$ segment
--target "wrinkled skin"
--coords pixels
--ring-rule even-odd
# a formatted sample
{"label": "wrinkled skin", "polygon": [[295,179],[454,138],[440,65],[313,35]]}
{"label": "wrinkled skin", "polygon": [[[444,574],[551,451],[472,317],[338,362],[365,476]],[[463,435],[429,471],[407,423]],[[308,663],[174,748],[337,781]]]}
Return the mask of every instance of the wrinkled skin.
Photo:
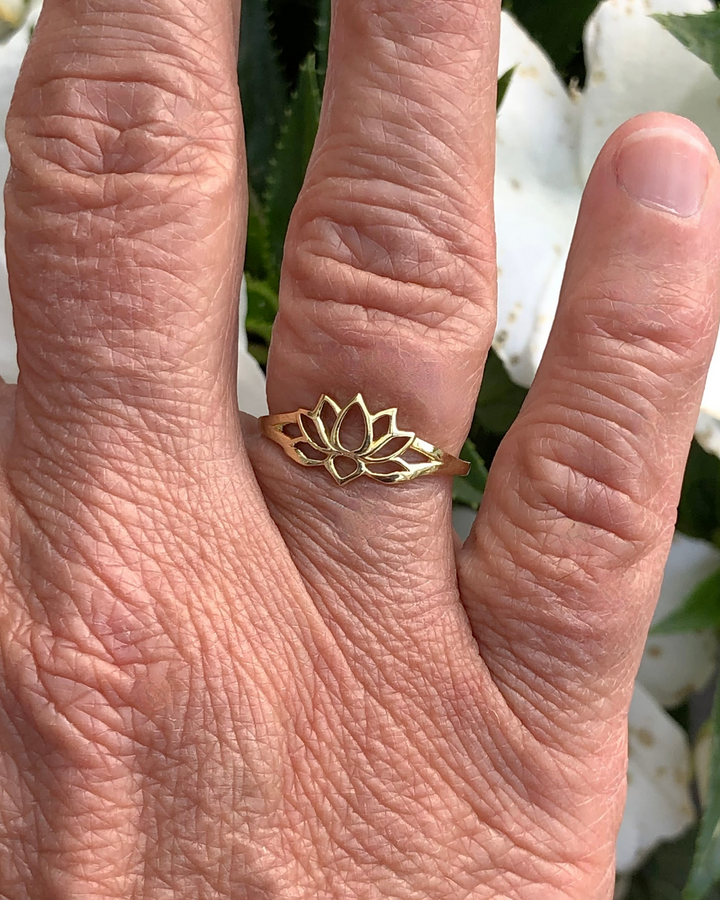
{"label": "wrinkled skin", "polygon": [[[361,479],[341,490],[322,470],[300,468],[238,416],[234,396],[236,313],[246,196],[235,60],[237,11],[225,1],[46,0],[7,124],[14,169],[6,191],[9,262],[19,344],[20,384],[2,387],[0,710],[0,896],[5,900],[216,900],[424,900],[428,898],[608,900],[612,892],[614,843],[624,799],[626,715],[631,689],[670,542],[682,473],[715,336],[719,207],[717,161],[707,148],[708,190],[699,213],[681,218],[636,201],[617,183],[617,155],[626,137],[654,129],[658,154],[705,140],[689,123],[659,114],[632,121],[611,139],[590,179],[551,343],[527,404],[496,458],[475,530],[462,548],[452,537],[449,478],[430,477],[396,488]],[[403,426],[455,453],[467,431],[494,323],[493,135],[499,2],[489,0],[337,0],[326,101],[313,160],[290,230],[267,389],[273,413],[311,406],[325,390],[343,402],[361,390],[373,410],[398,405]]]}

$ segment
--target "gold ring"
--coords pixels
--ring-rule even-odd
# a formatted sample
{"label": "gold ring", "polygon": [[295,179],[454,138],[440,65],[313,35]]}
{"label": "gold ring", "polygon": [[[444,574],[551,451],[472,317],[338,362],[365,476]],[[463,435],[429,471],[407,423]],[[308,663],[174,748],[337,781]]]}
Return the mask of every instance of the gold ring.
{"label": "gold ring", "polygon": [[301,409],[291,413],[265,416],[259,420],[263,434],[280,445],[291,459],[303,466],[323,466],[339,485],[345,485],[363,475],[383,484],[396,484],[409,482],[421,476],[438,474],[463,476],[469,474],[470,464],[417,437],[414,432],[402,430],[397,425],[397,408],[387,409],[374,414],[370,413],[362,395],[358,393],[344,408],[324,393],[313,410]]}

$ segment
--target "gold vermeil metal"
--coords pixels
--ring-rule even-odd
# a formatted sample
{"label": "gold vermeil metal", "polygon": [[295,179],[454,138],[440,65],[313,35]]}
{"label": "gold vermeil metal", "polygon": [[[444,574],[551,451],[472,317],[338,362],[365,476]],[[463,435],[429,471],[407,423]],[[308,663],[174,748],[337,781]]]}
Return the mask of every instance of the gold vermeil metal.
{"label": "gold vermeil metal", "polygon": [[[346,406],[342,407],[324,393],[313,410],[300,409],[292,413],[261,417],[260,422],[263,433],[282,447],[290,458],[301,465],[311,467],[324,466],[339,486],[346,485],[364,475],[383,484],[398,484],[410,482],[421,476],[436,474],[467,475],[471,465],[421,439],[413,432],[400,429],[397,423],[397,407],[371,414],[362,396],[359,392]],[[341,433],[343,425],[351,413],[359,413],[363,429],[357,448],[343,446]],[[380,434],[375,434],[375,425],[382,419],[389,421]],[[290,425],[298,427],[299,435],[290,435],[284,431]],[[349,466],[344,473],[338,469],[337,460],[343,460],[343,469]],[[312,423],[313,432],[306,426],[306,419]],[[311,450],[315,455],[307,455]]]}

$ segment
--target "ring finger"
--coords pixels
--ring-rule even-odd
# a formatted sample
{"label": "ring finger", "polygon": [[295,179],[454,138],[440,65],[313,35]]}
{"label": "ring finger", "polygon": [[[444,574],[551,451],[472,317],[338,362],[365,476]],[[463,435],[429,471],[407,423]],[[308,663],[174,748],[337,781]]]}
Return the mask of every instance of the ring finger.
{"label": "ring finger", "polygon": [[[343,406],[361,391],[371,413],[397,406],[399,427],[453,454],[458,453],[466,434],[494,326],[495,264],[492,200],[499,3],[495,0],[451,0],[440,5],[423,0],[336,0],[322,121],[305,184],[292,219],[286,246],[279,312],[268,367],[268,394],[271,414],[313,408],[323,393]],[[346,601],[341,612],[333,599],[332,616],[349,615],[382,630],[408,626],[407,610],[412,603],[413,621],[435,625],[438,602],[443,604],[453,628],[465,627],[457,597],[450,515],[451,478],[433,476],[400,486],[377,484],[364,477],[338,487],[322,468],[301,468],[289,462],[278,448],[264,440],[254,463],[277,522],[302,566],[322,572],[333,595],[340,588]],[[386,587],[368,602],[367,575],[381,572]]]}

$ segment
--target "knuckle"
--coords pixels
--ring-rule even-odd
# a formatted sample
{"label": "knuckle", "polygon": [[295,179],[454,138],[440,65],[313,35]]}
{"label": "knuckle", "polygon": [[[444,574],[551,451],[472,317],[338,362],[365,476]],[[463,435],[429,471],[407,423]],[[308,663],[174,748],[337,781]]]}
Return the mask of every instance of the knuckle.
{"label": "knuckle", "polygon": [[520,419],[509,437],[516,466],[518,501],[510,518],[513,534],[528,535],[522,542],[524,554],[533,554],[532,570],[542,569],[550,582],[563,584],[565,591],[575,582],[579,589],[606,576],[610,570],[617,574],[632,567],[665,530],[664,517],[653,508],[652,497],[657,485],[649,483],[643,459],[637,455],[633,438],[615,428],[605,417],[566,410],[544,408],[542,424]]}
{"label": "knuckle", "polygon": [[435,199],[404,185],[376,178],[356,183],[349,182],[329,191],[320,184],[309,187],[290,226],[295,251],[286,258],[286,270],[303,317],[311,310],[313,317],[330,329],[341,327],[345,316],[344,307],[360,311],[363,325],[383,329],[399,322],[422,331],[439,331],[463,345],[474,347],[488,341],[494,327],[493,312],[496,283],[493,236],[484,231],[469,208],[456,208],[448,198]]}
{"label": "knuckle", "polygon": [[510,439],[515,447],[517,496],[497,534],[505,558],[512,559],[525,592],[537,596],[535,626],[547,634],[536,648],[541,658],[554,657],[553,668],[561,672],[571,656],[577,672],[597,673],[599,660],[625,662],[630,631],[643,627],[639,612],[643,591],[636,596],[627,596],[628,586],[642,561],[651,559],[672,532],[674,497],[664,497],[659,505],[653,500],[660,484],[637,454],[620,450],[623,444],[631,446],[627,436],[607,437],[614,432],[607,420],[579,417],[579,424],[525,429],[520,421]]}
{"label": "knuckle", "polygon": [[[58,384],[57,373],[70,382],[84,383],[90,364],[112,379],[125,372],[137,382],[138,349],[164,345],[145,355],[143,364],[171,370],[173,360],[188,359],[173,371],[195,365],[197,377],[205,377],[218,347],[202,343],[195,326],[198,318],[210,320],[220,280],[227,277],[208,264],[208,242],[218,239],[218,222],[226,222],[228,238],[240,198],[239,111],[237,100],[220,75],[207,74],[178,58],[138,52],[127,60],[130,36],[125,43],[116,38],[118,59],[105,44],[102,56],[96,52],[65,54],[58,48],[60,62],[31,59],[6,124],[12,167],[6,190],[6,210],[14,292],[23,299],[21,327],[25,336],[41,335],[49,352],[31,357],[41,379]],[[25,369],[30,375],[31,360],[25,359]]]}
{"label": "knuckle", "polygon": [[68,39],[61,45],[62,33],[31,48],[6,122],[7,139],[16,173],[28,175],[48,189],[58,178],[64,191],[68,189],[67,176],[75,176],[87,192],[95,186],[98,199],[107,195],[108,183],[136,175],[193,176],[206,171],[226,168],[236,149],[240,106],[230,78],[225,77],[223,65],[214,72],[198,51],[185,52],[188,40],[172,44],[141,17],[131,28],[116,28],[112,37],[102,38],[102,53],[90,45],[90,38]]}
{"label": "knuckle", "polygon": [[601,453],[588,457],[575,447],[568,452],[563,445],[552,448],[535,448],[535,454],[531,449],[525,468],[533,485],[531,494],[525,494],[528,505],[543,516],[565,520],[575,543],[584,530],[588,551],[597,547],[599,564],[608,556],[616,563],[625,556],[634,557],[638,546],[646,542],[649,522],[646,507],[638,497],[624,490],[625,477],[633,466],[622,467],[625,471],[608,471]]}
{"label": "knuckle", "polygon": [[[234,169],[234,130],[237,126],[236,115],[230,110],[181,109],[188,100],[150,82],[111,84],[85,77],[81,79],[63,78],[42,88],[56,96],[47,102],[41,101],[32,113],[12,112],[8,117],[6,132],[15,178],[24,175],[32,179],[33,184],[57,194],[74,188],[68,176],[74,176],[76,190],[82,198],[82,206],[108,205],[108,191],[111,198],[135,176],[175,176],[189,180],[206,172],[215,175]],[[88,101],[74,110],[72,98],[83,94]],[[97,92],[96,102],[89,98]]]}
{"label": "knuckle", "polygon": [[528,508],[542,515],[568,521],[568,533],[574,541],[586,528],[589,546],[601,546],[603,536],[614,545],[613,557],[635,556],[637,550],[653,542],[662,526],[653,501],[659,486],[648,460],[647,434],[633,432],[632,425],[618,423],[619,416],[608,416],[607,412],[588,408],[548,407],[543,410],[544,424],[520,425],[516,438],[523,475],[521,490]]}
{"label": "knuckle", "polygon": [[612,359],[615,371],[632,377],[640,389],[666,391],[669,383],[682,381],[686,383],[702,376],[712,351],[716,326],[713,304],[708,302],[714,293],[705,284],[693,284],[691,279],[683,286],[666,282],[654,285],[650,293],[651,302],[639,302],[637,294],[630,293],[633,286],[626,281],[605,283],[603,294],[573,299],[573,323],[576,327],[578,352],[588,368],[605,365]]}
{"label": "knuckle", "polygon": [[[402,0],[361,0],[351,7],[359,22],[367,23],[365,27],[373,28],[384,35],[389,28],[398,31],[407,40],[408,31],[435,35],[439,33],[467,38],[469,43],[473,33],[484,20],[481,10],[473,0],[453,0],[440,8],[431,0],[420,0],[410,11]],[[408,20],[412,27],[412,31],[408,26]]]}

